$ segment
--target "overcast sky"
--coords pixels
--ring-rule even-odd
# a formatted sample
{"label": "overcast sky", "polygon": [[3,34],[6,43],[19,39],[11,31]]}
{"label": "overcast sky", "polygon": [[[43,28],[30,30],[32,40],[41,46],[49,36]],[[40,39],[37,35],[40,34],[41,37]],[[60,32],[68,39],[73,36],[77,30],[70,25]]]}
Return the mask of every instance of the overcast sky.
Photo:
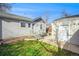
{"label": "overcast sky", "polygon": [[34,18],[42,16],[43,17],[47,16],[48,18],[48,22],[51,22],[56,19],[60,17],[62,17],[62,12],[65,10],[68,14],[72,15],[79,14],[79,4],[67,4],[69,3],[66,4],[62,3],[64,4],[60,3],[15,3],[17,4],[12,4],[12,8],[10,12],[14,14],[23,16],[28,17],[34,19]]}

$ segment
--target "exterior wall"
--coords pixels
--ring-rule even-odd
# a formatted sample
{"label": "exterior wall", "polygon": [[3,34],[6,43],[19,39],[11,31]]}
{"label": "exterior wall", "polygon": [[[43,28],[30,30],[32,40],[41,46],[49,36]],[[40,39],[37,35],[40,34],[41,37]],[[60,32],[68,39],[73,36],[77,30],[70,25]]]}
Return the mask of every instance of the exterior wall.
{"label": "exterior wall", "polygon": [[[2,39],[7,39],[16,37],[27,36],[31,36],[40,35],[38,34],[42,35],[46,33],[46,24],[41,21],[34,23],[34,27],[32,22],[31,24],[30,22],[30,27],[28,27],[28,23],[26,21],[25,23],[25,27],[21,27],[21,22],[25,22],[23,21],[14,21],[16,20],[3,19],[2,22],[2,35],[1,33],[2,37],[1,35]],[[42,24],[42,30],[40,27]]]}
{"label": "exterior wall", "polygon": [[[61,29],[62,33],[64,28],[64,33],[66,31],[68,36],[67,36],[69,40],[71,38],[74,33],[78,30],[79,30],[79,17],[75,18],[77,17],[74,18],[67,18],[60,20],[56,21],[53,23],[52,24],[52,36],[55,35],[56,37],[56,31],[59,32],[60,28],[61,27],[62,27]],[[57,34],[58,34],[58,33],[57,32]],[[60,32],[60,34],[61,34],[61,33]]]}
{"label": "exterior wall", "polygon": [[[26,22],[26,27],[21,27],[21,23],[22,21],[17,22],[19,21],[15,21],[11,20],[13,21],[6,19],[4,20],[2,20],[2,39],[7,39],[15,37],[23,36],[27,36],[33,33],[31,33],[31,28],[28,28],[27,24],[28,25]],[[7,21],[6,22],[6,20],[7,20]]]}
{"label": "exterior wall", "polygon": [[[42,35],[46,33],[46,24],[41,21],[40,22],[36,22],[34,25],[33,31],[35,35]],[[39,27],[42,26],[42,29]]]}
{"label": "exterior wall", "polygon": [[70,18],[67,18],[55,21],[56,22],[52,23],[52,37],[55,41],[57,37],[58,39],[58,40],[63,42],[64,44],[61,43],[61,46],[65,49],[69,50],[76,53],[79,53],[79,17],[74,17]]}
{"label": "exterior wall", "polygon": [[52,34],[51,32],[52,36],[52,39],[55,40],[56,38],[56,27],[54,23],[50,24],[52,25]]}

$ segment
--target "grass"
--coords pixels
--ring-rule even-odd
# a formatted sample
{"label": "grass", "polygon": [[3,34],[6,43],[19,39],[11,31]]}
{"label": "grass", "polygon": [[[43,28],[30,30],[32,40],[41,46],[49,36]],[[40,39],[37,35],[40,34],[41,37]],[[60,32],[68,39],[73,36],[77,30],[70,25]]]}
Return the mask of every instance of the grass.
{"label": "grass", "polygon": [[53,56],[58,55],[56,56],[61,55],[59,56],[64,56],[67,55],[65,56],[69,55],[67,56],[74,55],[79,55],[65,50],[62,50],[58,51],[58,48],[55,46],[50,45],[46,43],[37,41],[38,40],[30,40],[28,41],[21,41],[14,44],[9,44],[1,45],[0,48],[0,56]]}

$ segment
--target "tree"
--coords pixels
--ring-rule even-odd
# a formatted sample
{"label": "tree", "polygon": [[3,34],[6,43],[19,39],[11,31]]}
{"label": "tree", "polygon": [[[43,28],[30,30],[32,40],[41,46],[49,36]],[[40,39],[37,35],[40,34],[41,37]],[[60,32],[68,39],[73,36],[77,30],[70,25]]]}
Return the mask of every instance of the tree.
{"label": "tree", "polygon": [[66,12],[65,8],[62,12],[62,16],[65,17],[69,16],[70,15]]}
{"label": "tree", "polygon": [[11,9],[11,4],[5,3],[0,3],[0,11],[6,12],[7,11]]}
{"label": "tree", "polygon": [[[56,27],[55,28],[53,31],[55,32],[55,37],[56,43],[58,47],[58,53],[60,53],[61,51],[61,45],[58,38],[58,32],[59,28],[58,30],[59,27],[56,22],[55,22],[51,25]],[[58,54],[58,55],[59,55],[60,54]]]}
{"label": "tree", "polygon": [[44,12],[42,16],[46,22],[47,25],[48,23],[49,15],[49,11],[48,10]]}

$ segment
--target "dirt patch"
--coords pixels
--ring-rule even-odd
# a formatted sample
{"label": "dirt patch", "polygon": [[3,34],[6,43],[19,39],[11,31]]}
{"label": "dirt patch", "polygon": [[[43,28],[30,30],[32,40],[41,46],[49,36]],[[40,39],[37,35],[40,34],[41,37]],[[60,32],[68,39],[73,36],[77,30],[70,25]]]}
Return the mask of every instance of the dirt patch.
{"label": "dirt patch", "polygon": [[32,37],[26,36],[23,36],[19,37],[7,39],[4,39],[0,40],[0,45],[3,44],[7,44],[12,43],[10,44],[16,43],[16,42],[25,40],[26,38],[29,39],[34,38]]}

